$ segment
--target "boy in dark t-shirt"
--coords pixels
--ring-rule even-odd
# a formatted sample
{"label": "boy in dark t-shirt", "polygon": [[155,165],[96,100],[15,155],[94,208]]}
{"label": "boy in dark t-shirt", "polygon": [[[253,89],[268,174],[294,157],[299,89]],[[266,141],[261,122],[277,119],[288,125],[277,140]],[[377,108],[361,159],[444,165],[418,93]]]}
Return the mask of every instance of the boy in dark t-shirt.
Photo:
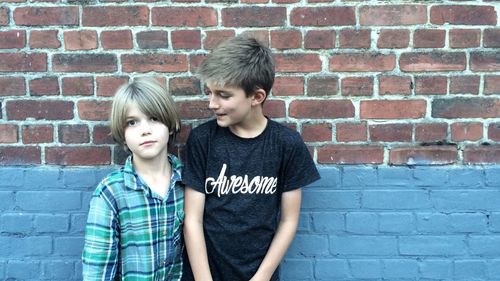
{"label": "boy in dark t-shirt", "polygon": [[279,280],[279,265],[294,237],[298,222],[301,198],[301,188],[319,179],[319,175],[307,148],[298,133],[265,117],[262,106],[274,83],[274,65],[270,50],[254,39],[239,36],[222,43],[203,61],[198,71],[207,88],[210,109],[214,111],[216,119],[207,122],[193,129],[186,144],[183,175],[185,186],[185,220],[184,231],[187,254],[183,280],[197,280],[236,281]]}

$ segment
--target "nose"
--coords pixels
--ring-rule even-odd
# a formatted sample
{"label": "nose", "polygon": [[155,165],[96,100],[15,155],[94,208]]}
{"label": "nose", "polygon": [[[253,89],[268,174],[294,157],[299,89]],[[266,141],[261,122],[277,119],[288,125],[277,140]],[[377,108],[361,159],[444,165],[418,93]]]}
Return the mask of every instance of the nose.
{"label": "nose", "polygon": [[215,95],[211,94],[209,96],[208,94],[209,105],[209,109],[217,109],[218,107],[218,103],[217,103]]}
{"label": "nose", "polygon": [[151,133],[151,121],[148,119],[146,120],[142,122],[141,121],[141,125],[142,135],[147,135]]}

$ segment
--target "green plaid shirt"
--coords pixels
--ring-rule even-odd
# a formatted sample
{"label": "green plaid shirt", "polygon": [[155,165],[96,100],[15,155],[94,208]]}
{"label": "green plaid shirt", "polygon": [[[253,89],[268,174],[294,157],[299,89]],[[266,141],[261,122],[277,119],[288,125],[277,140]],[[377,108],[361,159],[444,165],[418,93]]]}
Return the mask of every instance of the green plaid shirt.
{"label": "green plaid shirt", "polygon": [[83,263],[83,280],[124,280],[133,281],[148,280],[180,280],[182,273],[182,253],[183,247],[182,236],[184,190],[181,184],[181,171],[182,165],[179,159],[169,154],[169,160],[172,166],[172,175],[169,189],[164,198],[153,192],[137,174],[132,165],[132,159],[130,155],[124,166],[119,170],[110,174],[99,184],[92,196],[86,229],[85,244],[82,257]]}

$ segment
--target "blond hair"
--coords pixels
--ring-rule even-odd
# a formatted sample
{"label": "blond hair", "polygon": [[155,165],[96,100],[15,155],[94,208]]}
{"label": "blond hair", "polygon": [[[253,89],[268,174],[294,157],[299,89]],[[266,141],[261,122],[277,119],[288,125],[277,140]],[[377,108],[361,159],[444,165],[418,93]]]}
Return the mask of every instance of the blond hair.
{"label": "blond hair", "polygon": [[200,78],[206,82],[210,82],[222,87],[227,86],[233,86],[242,88],[248,96],[252,94],[259,89],[263,89],[268,96],[273,85],[275,76],[274,63],[270,49],[261,44],[257,39],[243,36],[237,36],[226,41],[216,47],[213,51],[201,64],[197,71]]}
{"label": "blond hair", "polygon": [[127,112],[131,104],[136,104],[141,112],[150,117],[155,117],[162,123],[173,133],[173,138],[180,130],[181,124],[177,108],[173,99],[164,86],[154,79],[142,78],[129,83],[122,85],[116,92],[113,99],[110,121],[111,134],[114,140],[120,145],[125,146],[125,129],[127,122]]}

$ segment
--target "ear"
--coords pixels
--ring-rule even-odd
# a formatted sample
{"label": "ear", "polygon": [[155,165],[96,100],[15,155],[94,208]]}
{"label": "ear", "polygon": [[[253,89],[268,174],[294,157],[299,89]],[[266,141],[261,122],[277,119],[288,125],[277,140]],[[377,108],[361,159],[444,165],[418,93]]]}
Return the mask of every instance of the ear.
{"label": "ear", "polygon": [[267,96],[267,95],[266,91],[262,89],[255,90],[252,96],[252,105],[258,105],[262,104],[265,100]]}

